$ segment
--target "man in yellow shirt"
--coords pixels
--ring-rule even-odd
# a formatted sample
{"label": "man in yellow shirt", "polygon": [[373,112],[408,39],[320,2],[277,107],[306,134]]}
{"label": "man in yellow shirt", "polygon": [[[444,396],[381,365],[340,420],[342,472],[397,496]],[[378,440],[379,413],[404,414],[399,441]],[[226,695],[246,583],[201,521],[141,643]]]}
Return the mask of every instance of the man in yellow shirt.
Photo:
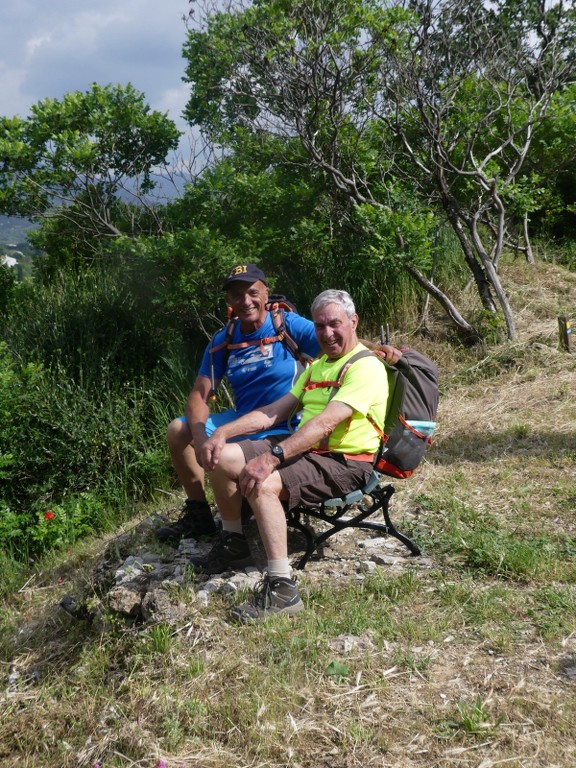
{"label": "man in yellow shirt", "polygon": [[[274,402],[219,427],[204,444],[201,458],[204,469],[209,471],[215,499],[245,496],[252,507],[269,563],[262,587],[251,602],[237,607],[233,613],[240,620],[260,619],[276,613],[295,614],[304,608],[291,574],[287,549],[287,527],[283,503],[292,508],[300,503],[313,504],[329,498],[345,494],[363,485],[371,473],[380,438],[370,419],[382,430],[388,393],[387,375],[384,367],[375,356],[363,357],[350,366],[342,384],[333,394],[328,382],[334,382],[346,361],[365,348],[358,340],[357,331],[358,319],[352,299],[345,291],[329,290],[321,293],[312,304],[312,318],[322,354],[300,377],[290,392]],[[247,543],[241,533],[228,530],[206,558],[192,558],[192,564],[200,571],[205,564],[220,561],[223,566],[240,567],[249,552]],[[294,411],[302,409],[302,418],[298,430],[288,437],[273,437],[256,441],[227,442],[230,438],[262,431],[285,419]]]}

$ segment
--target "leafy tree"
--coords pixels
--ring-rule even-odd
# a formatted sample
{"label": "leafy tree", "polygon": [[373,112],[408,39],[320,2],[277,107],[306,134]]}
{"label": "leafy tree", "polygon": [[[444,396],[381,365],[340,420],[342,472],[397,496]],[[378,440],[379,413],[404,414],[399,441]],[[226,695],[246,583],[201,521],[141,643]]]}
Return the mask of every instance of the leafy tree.
{"label": "leafy tree", "polygon": [[532,189],[536,190],[537,203],[530,218],[534,232],[561,239],[566,238],[573,239],[576,231],[576,147],[573,140],[576,132],[576,85],[572,84],[555,94],[546,117],[535,131],[534,144],[534,152],[529,155],[523,174],[533,180]]}
{"label": "leafy tree", "polygon": [[[531,147],[535,127],[544,117],[554,94],[573,77],[576,59],[573,55],[575,26],[574,3],[533,0],[496,0],[488,4],[449,0],[312,0],[257,0],[253,4],[231,3],[226,11],[210,10],[189,33],[184,51],[191,94],[185,113],[190,122],[200,124],[211,141],[232,147],[239,132],[272,135],[288,142],[298,138],[306,152],[308,164],[321,170],[342,199],[364,211],[372,207],[372,234],[382,233],[388,257],[396,260],[439,301],[461,331],[474,338],[477,334],[447,295],[425,272],[434,248],[422,239],[413,218],[432,215],[449,223],[456,235],[484,308],[491,313],[502,311],[509,339],[515,337],[514,318],[498,273],[498,263],[512,221],[505,205],[511,204],[513,216],[522,215],[536,204],[526,184],[519,196],[516,182]],[[397,230],[394,247],[387,233]]]}
{"label": "leafy tree", "polygon": [[16,274],[14,269],[3,264],[0,264],[0,321],[8,308],[11,296],[14,290],[16,282]]}
{"label": "leafy tree", "polygon": [[70,261],[71,255],[90,256],[103,248],[102,244],[123,234],[132,236],[144,231],[162,230],[154,209],[146,204],[146,196],[155,187],[152,175],[155,166],[164,163],[169,152],[177,147],[179,132],[165,114],[150,110],[142,95],[131,86],[101,86],[93,84],[88,91],[67,94],[62,100],[46,99],[32,107],[30,116],[26,119],[4,117],[0,119],[0,212],[42,222],[44,227],[34,234],[35,244],[49,250],[54,249],[58,261]]}
{"label": "leafy tree", "polygon": [[[309,165],[299,141],[287,142],[273,137],[236,134],[234,142],[234,152],[217,164],[186,190],[183,198],[170,204],[169,217],[175,231],[154,247],[155,256],[146,262],[162,271],[148,281],[159,287],[166,301],[181,308],[183,327],[196,328],[208,318],[224,317],[221,288],[214,276],[222,273],[233,259],[247,259],[260,263],[272,279],[272,290],[287,294],[305,314],[320,286],[340,286],[352,291],[366,324],[370,329],[379,328],[383,318],[395,323],[400,305],[414,304],[415,287],[400,273],[394,260],[382,258],[384,254],[396,248],[396,227],[399,220],[409,214],[399,208],[385,226],[374,209],[352,206],[331,188],[324,174]],[[422,259],[435,235],[432,219],[426,216],[414,217],[410,211],[414,228],[410,241]],[[201,292],[196,285],[199,279],[208,281]],[[404,291],[409,284],[409,300]]]}

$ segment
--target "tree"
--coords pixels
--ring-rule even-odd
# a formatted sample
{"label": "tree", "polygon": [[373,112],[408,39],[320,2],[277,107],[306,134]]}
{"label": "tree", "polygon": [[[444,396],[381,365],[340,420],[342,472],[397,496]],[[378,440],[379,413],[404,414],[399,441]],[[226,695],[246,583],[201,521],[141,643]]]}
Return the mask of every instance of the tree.
{"label": "tree", "polygon": [[154,207],[146,204],[146,197],[155,186],[152,174],[155,166],[164,163],[169,152],[177,147],[179,132],[165,114],[150,110],[142,95],[131,86],[101,86],[93,84],[89,91],[67,94],[62,100],[46,99],[32,107],[30,116],[25,119],[4,117],[0,119],[0,213],[22,216],[46,225],[34,236],[41,246],[62,246],[62,233],[75,234],[74,253],[88,255],[102,248],[102,242],[123,235],[132,236],[142,231],[161,230],[161,222]]}
{"label": "tree", "polygon": [[199,123],[212,141],[233,147],[237,131],[262,132],[289,140],[300,139],[310,164],[320,169],[351,206],[375,209],[380,227],[396,226],[396,247],[387,256],[400,261],[413,277],[440,302],[459,329],[470,338],[478,335],[443,290],[431,281],[412,242],[412,216],[432,215],[449,223],[458,239],[485,311],[502,311],[509,339],[515,338],[514,318],[497,269],[511,224],[506,205],[510,199],[528,209],[534,204],[526,189],[514,198],[512,190],[530,149],[536,125],[544,118],[552,96],[574,76],[575,3],[538,0],[500,0],[479,4],[455,0],[311,0],[256,0],[251,6],[233,2],[227,11],[211,11],[189,35],[184,51],[191,94],[185,113],[191,123]]}
{"label": "tree", "polygon": [[533,231],[557,238],[573,241],[576,233],[576,147],[573,140],[576,132],[576,84],[563,89],[554,97],[546,118],[536,130],[534,140],[534,150],[528,158],[523,175],[527,177],[535,194],[537,204],[530,219]]}
{"label": "tree", "polygon": [[[184,195],[169,206],[169,219],[174,228],[174,237],[165,237],[154,259],[171,277],[167,280],[151,279],[156,286],[163,282],[162,294],[174,293],[183,287],[180,298],[173,297],[197,328],[206,302],[215,286],[207,284],[200,295],[193,285],[209,266],[216,267],[212,254],[215,246],[220,252],[219,267],[212,275],[221,273],[229,266],[229,257],[258,262],[273,279],[272,290],[287,294],[305,313],[321,286],[340,285],[353,293],[367,332],[377,333],[384,318],[395,326],[401,318],[406,319],[407,304],[417,308],[421,294],[414,282],[390,260],[382,259],[382,254],[396,241],[395,224],[405,221],[407,213],[397,209],[386,227],[382,226],[377,210],[356,205],[353,209],[331,189],[324,174],[308,163],[300,141],[285,142],[268,135],[236,134],[233,152],[186,188]],[[436,234],[430,217],[412,217],[411,247],[420,254],[427,252]],[[211,243],[202,237],[196,246],[192,233],[202,231],[210,234]],[[179,253],[184,241],[176,232],[184,234],[186,243],[185,252]],[[225,315],[220,305],[220,319]],[[215,289],[221,297],[220,285]]]}

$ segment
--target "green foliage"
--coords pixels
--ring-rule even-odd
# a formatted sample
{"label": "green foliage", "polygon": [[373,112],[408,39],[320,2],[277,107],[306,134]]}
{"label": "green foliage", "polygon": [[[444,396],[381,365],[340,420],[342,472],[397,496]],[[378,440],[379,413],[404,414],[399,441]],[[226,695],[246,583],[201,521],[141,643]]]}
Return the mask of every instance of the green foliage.
{"label": "green foliage", "polygon": [[164,335],[158,333],[157,328],[162,325],[162,318],[154,316],[149,296],[144,292],[144,286],[133,283],[127,269],[110,265],[107,269],[99,269],[79,274],[62,273],[49,284],[26,282],[18,286],[11,303],[9,318],[5,326],[5,338],[21,359],[40,363],[49,368],[59,367],[61,374],[87,386],[101,381],[103,369],[108,368],[118,382],[129,381],[152,370],[158,363],[170,342],[169,328]]}
{"label": "green foliage", "polygon": [[[545,261],[553,261],[566,267],[573,272],[576,272],[576,241],[563,239],[554,244],[553,248],[548,247],[544,256]],[[567,312],[571,314],[574,310],[570,307]]]}
{"label": "green foliage", "polygon": [[481,513],[458,499],[451,499],[442,510],[442,525],[434,541],[434,548],[450,562],[457,562],[472,573],[481,573],[485,577],[527,583],[548,574],[550,578],[561,578],[572,583],[576,580],[576,570],[572,562],[566,558],[566,550],[572,551],[574,544],[572,539],[555,538],[545,535],[520,535],[515,531],[502,527],[494,516],[485,512]]}
{"label": "green foliage", "polygon": [[62,100],[46,99],[33,106],[28,119],[2,117],[0,146],[5,159],[1,179],[2,207],[6,212],[33,215],[52,206],[49,197],[54,196],[67,203],[70,196],[91,187],[95,190],[102,189],[109,195],[115,194],[122,181],[142,175],[143,191],[148,191],[154,186],[150,176],[153,166],[164,161],[169,150],[175,149],[179,134],[173,124],[162,114],[150,111],[144,100],[144,96],[131,86],[101,86],[94,83],[88,92],[67,93]]}
{"label": "green foliage", "polygon": [[[233,264],[246,258],[238,244],[222,237],[218,231],[200,223],[160,237],[140,238],[136,242],[125,239],[118,243],[118,249],[126,263],[132,289],[147,296],[148,313],[154,316],[153,323],[156,329],[156,338],[168,348],[178,339],[183,340],[192,354],[200,353],[214,331],[222,325],[227,313],[221,284],[223,277]],[[158,327],[163,327],[163,332],[158,336]]]}
{"label": "green foliage", "polygon": [[530,218],[532,230],[538,235],[553,238],[561,241],[573,238],[576,229],[575,202],[576,153],[573,138],[576,128],[576,86],[572,84],[554,95],[546,116],[535,128],[534,151],[529,154],[524,169],[524,176],[531,181],[538,201],[536,209]]}
{"label": "green foliage", "polygon": [[[184,113],[191,124],[201,124],[216,141],[230,141],[238,128],[264,115],[267,122],[269,108],[280,124],[292,124],[294,120],[293,103],[282,90],[273,73],[279,70],[284,72],[291,87],[295,85],[294,73],[302,74],[300,84],[304,86],[308,61],[317,61],[333,87],[340,79],[347,99],[353,104],[350,126],[358,111],[363,111],[378,82],[379,51],[398,44],[402,23],[412,15],[398,6],[387,8],[372,0],[329,0],[321,3],[299,2],[287,3],[283,0],[267,0],[237,11],[215,12],[206,17],[204,29],[190,31],[182,53],[187,62],[185,80],[191,84],[191,95]],[[335,117],[338,109],[333,100],[334,92],[321,81],[312,96],[313,103],[301,102],[301,117],[310,124],[311,131],[317,130],[320,143],[330,136],[330,117]],[[358,86],[356,76],[360,71],[365,77],[364,89]],[[303,90],[292,95],[299,100],[307,93]]]}
{"label": "green foliage", "polygon": [[[529,153],[535,124],[544,118],[552,95],[572,80],[575,15],[562,13],[562,6],[507,1],[491,4],[436,3],[432,12],[426,3],[385,4],[364,0],[286,3],[282,0],[262,0],[257,3],[208,11],[199,26],[190,32],[184,50],[191,93],[185,112],[190,124],[200,124],[213,142],[234,150],[249,132],[257,142],[299,140],[305,153],[298,166],[322,172],[329,198],[339,201],[344,221],[373,225],[363,246],[365,259],[374,251],[381,260],[391,259],[425,285],[432,254],[430,242],[434,218],[446,220],[460,239],[465,266],[471,271],[483,309],[495,315],[500,308],[510,340],[517,334],[512,312],[496,268],[507,238],[519,239],[514,226],[542,203],[538,171],[519,177],[524,159]],[[462,333],[473,339],[479,334],[438,287],[427,286]]]}
{"label": "green foliage", "polygon": [[[168,485],[173,478],[165,444],[165,428],[168,421],[181,411],[193,377],[193,357],[179,359],[182,336],[178,315],[173,316],[160,279],[153,279],[147,261],[128,249],[117,253],[107,267],[61,274],[51,282],[26,281],[13,288],[4,318],[0,365],[0,493],[4,505],[0,531],[0,543],[21,556],[73,542],[90,530],[103,530],[123,516],[133,501],[151,497],[156,488]],[[204,347],[204,338],[197,328],[191,334],[190,349]]]}
{"label": "green foliage", "polygon": [[541,585],[535,592],[527,611],[539,634],[544,640],[551,640],[559,637],[563,638],[572,631],[572,619],[576,613],[576,596],[573,589],[569,586],[559,585]]}
{"label": "green foliage", "polygon": [[337,661],[332,661],[326,668],[323,673],[328,677],[334,677],[338,681],[346,679],[350,675],[350,671],[349,667],[341,662]]}
{"label": "green foliage", "polygon": [[0,529],[0,543],[23,552],[34,551],[72,542],[89,530],[103,529],[128,499],[148,497],[155,487],[168,481],[169,466],[164,446],[164,425],[156,425],[150,417],[153,400],[167,398],[167,393],[126,384],[122,386],[113,383],[106,368],[93,387],[86,388],[67,376],[61,368],[47,369],[37,364],[16,362],[3,343],[0,347],[0,409],[2,428],[0,432],[0,494],[4,507]]}
{"label": "green foliage", "polygon": [[105,516],[106,512],[104,502],[89,492],[84,492],[79,495],[65,500],[60,504],[55,504],[45,511],[37,510],[36,515],[36,520],[30,527],[30,531],[33,548],[45,550],[72,544],[85,535],[105,528]]}
{"label": "green foliage", "polygon": [[6,313],[16,282],[16,273],[13,268],[0,264],[0,318]]}
{"label": "green foliage", "polygon": [[[260,262],[271,279],[271,289],[289,295],[303,314],[308,314],[311,301],[323,287],[340,287],[349,290],[354,297],[365,329],[378,329],[387,319],[396,327],[410,322],[412,306],[415,315],[422,294],[401,266],[412,261],[426,271],[434,261],[438,224],[430,214],[414,209],[407,194],[398,188],[394,210],[380,211],[370,206],[354,206],[332,193],[323,176],[303,166],[302,148],[278,139],[253,139],[246,135],[235,139],[236,152],[187,189],[184,199],[171,205],[170,216],[178,232],[129,246],[141,265],[150,270],[150,282],[161,285],[159,298],[184,328],[197,328],[199,321],[211,328],[210,318],[225,316],[218,277],[237,258]],[[400,248],[397,233],[402,226],[407,234]],[[454,268],[445,266],[446,276]]]}
{"label": "green foliage", "polygon": [[[118,193],[132,190],[133,200],[154,189],[152,174],[154,167],[164,162],[168,153],[177,147],[179,134],[174,124],[163,114],[151,110],[140,93],[131,86],[93,84],[88,92],[67,93],[61,100],[46,99],[33,106],[28,119],[0,117],[0,155],[3,159],[0,171],[0,212],[45,221],[39,231],[34,234],[36,244],[45,248],[52,246],[61,264],[65,252],[67,259],[74,259],[73,243],[77,247],[76,259],[102,249],[99,239],[119,236],[122,232],[133,234],[153,221],[140,206],[128,209],[118,198]],[[66,233],[67,247],[60,244],[58,234]]]}
{"label": "green foliage", "polygon": [[478,695],[472,703],[464,699],[457,703],[457,712],[453,720],[449,720],[442,724],[440,736],[446,738],[453,738],[458,735],[467,735],[487,737],[490,734],[501,724],[504,718],[500,716],[493,718],[488,710],[487,703],[482,701],[481,697]]}
{"label": "green foliage", "polygon": [[147,639],[150,650],[153,654],[166,654],[170,649],[173,643],[173,632],[170,626],[164,623],[159,623],[152,626],[148,633]]}

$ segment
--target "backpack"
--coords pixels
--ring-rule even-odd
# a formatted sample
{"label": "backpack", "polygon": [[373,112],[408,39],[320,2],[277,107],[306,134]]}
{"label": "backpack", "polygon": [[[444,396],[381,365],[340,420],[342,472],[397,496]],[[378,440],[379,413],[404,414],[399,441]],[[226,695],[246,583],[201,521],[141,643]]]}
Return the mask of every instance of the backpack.
{"label": "backpack", "polygon": [[348,370],[358,359],[375,354],[386,368],[389,390],[383,431],[369,416],[370,422],[381,438],[380,448],[375,461],[375,470],[400,479],[411,477],[422,459],[427,446],[432,442],[432,433],[434,429],[439,397],[438,384],[438,369],[434,362],[422,354],[408,347],[399,347],[403,357],[393,366],[386,362],[377,351],[362,350],[351,357],[340,370],[336,381],[324,382],[315,382],[313,386],[332,386],[329,401],[342,384]]}
{"label": "backpack", "polygon": [[232,314],[230,307],[228,311],[228,322],[225,329],[224,341],[218,345],[214,347],[214,336],[211,340],[210,349],[211,381],[212,385],[209,398],[214,401],[216,393],[213,360],[214,353],[223,349],[225,367],[231,350],[244,348],[250,346],[273,343],[278,341],[282,343],[291,355],[305,368],[309,365],[313,358],[301,351],[297,343],[290,335],[287,330],[285,317],[287,312],[297,312],[296,306],[283,295],[279,294],[271,294],[265,306],[271,317],[275,332],[275,336],[265,338],[250,342],[233,343],[234,334],[238,321],[238,317]]}
{"label": "backpack", "polygon": [[435,363],[420,352],[407,347],[399,347],[403,355],[394,367],[383,361],[388,375],[389,394],[382,443],[375,467],[379,471],[397,478],[406,478],[411,476],[422,460],[426,447],[432,443],[432,436],[435,426],[439,398],[438,379],[438,369]]}

